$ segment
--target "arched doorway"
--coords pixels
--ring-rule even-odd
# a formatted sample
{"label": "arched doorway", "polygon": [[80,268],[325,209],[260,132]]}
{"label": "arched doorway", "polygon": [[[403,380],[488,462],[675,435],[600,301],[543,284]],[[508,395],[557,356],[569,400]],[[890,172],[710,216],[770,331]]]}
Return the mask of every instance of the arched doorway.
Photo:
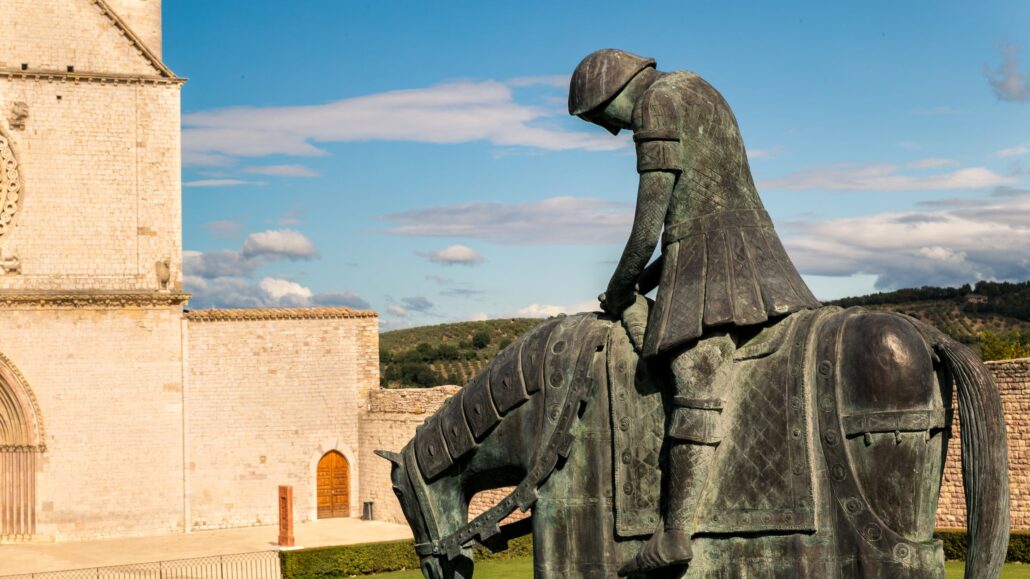
{"label": "arched doorway", "polygon": [[346,517],[350,515],[349,497],[350,493],[349,482],[349,465],[345,457],[339,451],[330,451],[320,459],[317,468],[317,515],[318,519],[329,518]]}
{"label": "arched doorway", "polygon": [[36,475],[38,455],[44,451],[42,427],[35,401],[20,372],[0,353],[0,542],[23,540],[30,538],[36,531]]}

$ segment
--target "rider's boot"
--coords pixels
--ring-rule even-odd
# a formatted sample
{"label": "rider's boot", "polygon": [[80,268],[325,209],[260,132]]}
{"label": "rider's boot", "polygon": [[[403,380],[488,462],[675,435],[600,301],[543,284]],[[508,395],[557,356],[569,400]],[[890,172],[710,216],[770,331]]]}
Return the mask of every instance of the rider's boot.
{"label": "rider's boot", "polygon": [[694,531],[693,519],[716,446],[675,440],[669,450],[669,464],[670,472],[667,483],[665,511],[661,523],[637,556],[618,570],[620,576],[641,573],[669,566],[686,564],[692,557],[691,538]]}

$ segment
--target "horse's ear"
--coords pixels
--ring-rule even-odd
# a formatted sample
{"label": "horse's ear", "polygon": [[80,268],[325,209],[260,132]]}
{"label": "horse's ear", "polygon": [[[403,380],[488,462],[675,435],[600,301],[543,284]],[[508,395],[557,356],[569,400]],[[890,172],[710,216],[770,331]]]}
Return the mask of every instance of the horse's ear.
{"label": "horse's ear", "polygon": [[399,467],[403,466],[403,460],[402,456],[398,453],[393,452],[384,450],[375,450],[373,453],[383,458],[388,460],[396,466]]}

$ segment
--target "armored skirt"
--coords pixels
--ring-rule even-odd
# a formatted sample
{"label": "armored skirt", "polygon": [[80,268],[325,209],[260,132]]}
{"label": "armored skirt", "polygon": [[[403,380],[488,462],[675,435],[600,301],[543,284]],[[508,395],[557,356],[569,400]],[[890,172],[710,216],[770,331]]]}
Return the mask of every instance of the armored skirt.
{"label": "armored skirt", "polygon": [[645,338],[644,355],[651,356],[672,350],[702,336],[708,328],[723,326],[750,326],[797,311],[820,306],[790,260],[765,211],[760,208],[734,211],[723,211],[667,227],[663,240],[663,264],[658,293]]}

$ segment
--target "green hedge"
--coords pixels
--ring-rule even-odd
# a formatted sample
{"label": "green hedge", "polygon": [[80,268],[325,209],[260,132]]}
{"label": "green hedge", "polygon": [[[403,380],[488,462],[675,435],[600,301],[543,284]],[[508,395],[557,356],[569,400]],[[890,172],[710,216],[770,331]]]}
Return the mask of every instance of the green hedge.
{"label": "green hedge", "polygon": [[[280,555],[283,579],[328,579],[418,568],[419,562],[411,540],[303,549],[292,551],[282,551]],[[937,529],[934,536],[942,541],[946,560],[966,560],[967,533],[960,529]],[[492,554],[482,547],[475,547],[475,560],[504,559],[532,556],[532,536],[524,536],[511,541],[507,550]],[[1007,556],[1007,562],[1030,563],[1030,531],[1012,531]]]}
{"label": "green hedge", "polygon": [[[937,529],[934,536],[943,541],[945,558],[949,560],[965,560],[968,542],[966,530],[962,529]],[[1030,531],[1011,531],[1010,538],[1006,559],[1008,563],[1030,563]]]}
{"label": "green hedge", "polygon": [[[283,579],[326,579],[378,573],[407,569],[418,569],[419,562],[411,540],[302,549],[291,551],[281,551],[280,556]],[[475,560],[504,559],[530,556],[532,552],[532,536],[524,536],[511,541],[507,550],[492,554],[482,547],[475,547]]]}

